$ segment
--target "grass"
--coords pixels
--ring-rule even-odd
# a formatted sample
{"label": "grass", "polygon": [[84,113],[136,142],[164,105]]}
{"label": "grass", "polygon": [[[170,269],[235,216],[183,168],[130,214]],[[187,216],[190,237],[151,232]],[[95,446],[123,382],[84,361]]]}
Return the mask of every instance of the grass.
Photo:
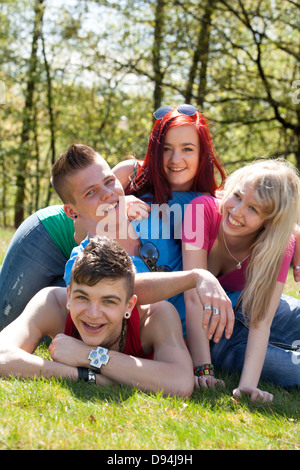
{"label": "grass", "polygon": [[[246,399],[238,403],[232,397],[232,390],[238,385],[238,375],[217,374],[225,380],[227,388],[212,390],[196,390],[190,398],[186,400],[176,397],[166,397],[145,393],[123,386],[114,386],[102,388],[96,386],[59,380],[19,380],[15,378],[0,380],[0,404],[1,408],[0,429],[0,450],[182,450],[300,450],[300,393],[295,390],[287,391],[268,383],[261,384],[262,388],[276,395],[274,401],[271,405],[252,404]],[[7,230],[0,230],[0,249],[2,254],[13,232]],[[290,271],[285,293],[293,295],[299,290]],[[47,345],[43,343],[35,353],[48,356]]]}
{"label": "grass", "polygon": [[9,228],[1,228],[0,226],[0,267],[3,261],[4,257],[4,256],[10,241],[14,233],[14,230]]}
{"label": "grass", "polygon": [[97,386],[54,380],[0,380],[0,400],[2,407],[0,431],[0,449],[97,450],[167,450],[223,449],[250,450],[282,449],[293,450],[300,449],[299,432],[299,420],[300,398],[298,392],[289,392],[277,389],[277,398],[272,405],[252,405],[247,402],[237,404],[231,397],[231,389],[236,383],[236,377],[229,377],[227,382],[230,387],[221,391],[198,391],[188,400],[144,393],[126,387],[118,386],[101,389]]}
{"label": "grass", "polygon": [[220,391],[196,391],[190,399],[186,400],[149,394],[121,386],[116,386],[103,389],[96,386],[55,380],[35,380],[31,381],[12,379],[0,381],[0,401],[2,408],[0,430],[0,449],[88,450],[202,450],[230,450],[300,450],[299,431],[299,417],[300,401],[299,392],[288,392],[269,385],[269,389],[275,391],[277,397],[272,405],[251,405],[246,401],[238,404],[231,398],[231,391],[237,382],[237,377],[227,377],[227,389]]}

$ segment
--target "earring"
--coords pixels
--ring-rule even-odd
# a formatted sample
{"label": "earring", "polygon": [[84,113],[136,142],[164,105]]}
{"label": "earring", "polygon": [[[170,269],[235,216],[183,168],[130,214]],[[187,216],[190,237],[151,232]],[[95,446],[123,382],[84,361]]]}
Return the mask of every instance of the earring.
{"label": "earring", "polygon": [[66,307],[69,311],[70,307],[70,303],[69,301],[66,305]]}
{"label": "earring", "polygon": [[124,314],[124,318],[127,319],[129,319],[131,315],[131,313],[129,312],[125,312]]}
{"label": "earring", "polygon": [[74,214],[74,219],[77,219],[78,217],[78,215],[76,214]]}

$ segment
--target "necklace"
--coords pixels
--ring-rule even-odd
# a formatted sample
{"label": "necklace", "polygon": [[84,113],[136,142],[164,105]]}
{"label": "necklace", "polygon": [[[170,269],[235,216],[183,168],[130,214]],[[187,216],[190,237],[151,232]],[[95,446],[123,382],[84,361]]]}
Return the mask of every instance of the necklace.
{"label": "necklace", "polygon": [[121,331],[119,344],[118,348],[118,352],[122,352],[123,351],[125,336],[126,331],[127,333],[127,319],[123,318],[122,321],[122,326]]}
{"label": "necklace", "polygon": [[250,252],[242,261],[240,261],[236,258],[233,255],[230,251],[227,245],[225,238],[224,232],[222,231],[223,238],[225,246],[228,252],[233,259],[237,262],[236,269],[241,269],[241,266],[244,261],[250,256]]}

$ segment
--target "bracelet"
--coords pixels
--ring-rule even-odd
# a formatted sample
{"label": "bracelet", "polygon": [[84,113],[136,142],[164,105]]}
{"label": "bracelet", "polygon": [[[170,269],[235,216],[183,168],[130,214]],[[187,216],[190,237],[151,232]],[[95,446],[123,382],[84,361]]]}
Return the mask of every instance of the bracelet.
{"label": "bracelet", "polygon": [[78,375],[78,380],[82,380],[86,382],[88,382],[88,369],[83,367],[77,367]]}
{"label": "bracelet", "polygon": [[83,367],[77,367],[78,373],[78,380],[82,380],[88,383],[96,383],[96,377],[94,372]]}
{"label": "bracelet", "polygon": [[213,364],[204,364],[194,367],[194,375],[200,377],[206,375],[215,376]]}
{"label": "bracelet", "polygon": [[108,349],[99,346],[96,350],[91,350],[90,354],[89,354],[88,358],[90,362],[91,369],[95,372],[100,374],[101,373],[100,369],[102,365],[106,365],[107,364],[109,360]]}

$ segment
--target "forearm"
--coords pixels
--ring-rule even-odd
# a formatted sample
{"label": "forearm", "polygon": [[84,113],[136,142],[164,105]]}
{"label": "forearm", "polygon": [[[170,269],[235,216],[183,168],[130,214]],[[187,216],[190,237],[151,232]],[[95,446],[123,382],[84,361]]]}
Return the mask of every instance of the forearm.
{"label": "forearm", "polygon": [[47,360],[18,348],[11,349],[5,348],[0,353],[0,375],[3,377],[16,376],[22,378],[26,378],[43,377],[47,378],[56,377],[62,377],[73,380],[77,380],[78,376],[77,369],[68,365]]}
{"label": "forearm", "polygon": [[[96,374],[96,382],[99,386],[108,383],[115,382],[145,390],[155,393],[162,390],[166,394],[187,396],[187,386],[192,368],[189,355],[181,337],[182,343],[179,347],[177,342],[166,352],[161,353],[159,346],[155,351],[154,360],[129,356],[113,350],[108,350],[109,360],[106,365],[102,365],[100,370],[101,374]],[[91,369],[89,355],[92,349],[97,349],[91,347],[79,340],[60,334],[55,337],[49,347],[52,359],[58,362],[62,362],[76,368],[80,367]],[[168,330],[168,333],[172,339],[172,335],[173,324]],[[177,351],[182,347],[182,352]],[[166,346],[162,341],[164,349]],[[175,318],[179,323],[179,318]]]}
{"label": "forearm", "polygon": [[255,328],[250,326],[246,350],[243,368],[242,373],[240,379],[239,387],[257,387],[260,377],[265,358],[268,345],[270,330],[269,326],[266,324],[262,324]]}
{"label": "forearm", "polygon": [[177,363],[168,362],[146,359],[142,359],[116,352],[117,351],[109,351],[110,359],[107,365],[101,367],[101,371],[103,376],[122,384],[133,387],[137,387],[142,390],[154,393],[161,392],[165,395],[176,395],[185,397],[190,395],[191,391],[187,391],[186,385],[189,380],[187,376],[191,371],[185,365],[181,366]]}
{"label": "forearm", "polygon": [[135,279],[135,286],[134,291],[138,298],[139,305],[144,305],[158,302],[174,296],[190,289],[194,288],[201,277],[205,275],[206,271],[201,269],[194,269],[196,270],[172,272],[137,273]]}
{"label": "forearm", "polygon": [[239,386],[246,386],[257,387],[265,359],[267,349],[269,340],[271,325],[280,300],[284,285],[280,282],[277,282],[274,291],[269,307],[266,312],[265,318],[255,327],[250,325],[245,356],[243,368]]}
{"label": "forearm", "polygon": [[199,300],[196,296],[196,294],[188,293],[185,300],[186,306],[186,329],[187,333],[188,347],[193,363],[194,367],[202,364],[211,363],[211,357],[210,350],[209,341],[207,337],[207,330],[202,327],[203,319],[203,313],[202,306]]}
{"label": "forearm", "polygon": [[[161,391],[166,395],[171,394],[185,395],[184,389],[186,369],[185,364],[181,371],[177,363],[159,361],[142,358],[138,358],[120,353],[116,351],[108,350],[109,360],[106,365],[102,365],[100,370],[101,374],[96,374],[96,383],[102,386],[106,378],[110,383],[115,382],[145,390],[155,393]],[[82,347],[81,352],[77,357],[77,365],[81,367],[91,368],[88,356],[92,348],[85,345],[86,349],[85,353]]]}

